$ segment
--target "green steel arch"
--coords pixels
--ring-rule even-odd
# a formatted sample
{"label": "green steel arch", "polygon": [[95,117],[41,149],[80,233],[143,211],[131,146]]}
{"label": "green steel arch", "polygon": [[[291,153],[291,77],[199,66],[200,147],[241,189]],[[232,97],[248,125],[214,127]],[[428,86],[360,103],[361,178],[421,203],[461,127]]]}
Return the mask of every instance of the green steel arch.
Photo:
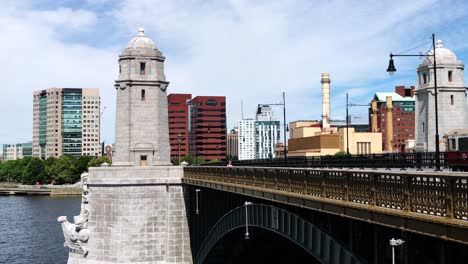
{"label": "green steel arch", "polygon": [[233,230],[246,227],[246,218],[248,218],[248,227],[252,226],[262,228],[276,233],[285,237],[301,247],[322,263],[339,264],[349,264],[366,263],[354,255],[331,237],[309,222],[298,216],[287,211],[273,206],[258,204],[251,204],[238,207],[225,214],[214,226],[210,231],[201,246],[195,259],[195,264],[202,264],[205,260],[211,250],[220,239]]}

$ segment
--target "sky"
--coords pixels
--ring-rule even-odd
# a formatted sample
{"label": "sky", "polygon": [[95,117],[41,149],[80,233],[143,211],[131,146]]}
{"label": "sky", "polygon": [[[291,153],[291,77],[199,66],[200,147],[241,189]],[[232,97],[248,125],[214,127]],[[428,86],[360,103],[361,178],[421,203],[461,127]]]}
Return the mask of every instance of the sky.
{"label": "sky", "polygon": [[[444,46],[454,51],[463,63],[468,63],[468,2],[464,0],[444,1],[427,0],[409,1],[398,0],[384,1],[235,0],[120,0],[2,0],[0,11],[0,67],[2,86],[0,90],[0,144],[11,144],[32,141],[32,104],[34,91],[57,87],[100,88],[102,110],[106,107],[101,118],[101,139],[109,143],[114,142],[115,108],[116,103],[114,83],[118,75],[118,56],[141,26],[165,57],[165,75],[170,84],[167,93],[191,93],[194,97],[206,95],[226,96],[228,129],[233,128],[241,118],[254,118],[257,104],[282,104],[282,92],[286,93],[286,107],[287,123],[298,120],[319,120],[321,115],[321,72],[331,73],[331,118],[345,120],[347,92],[352,104],[368,104],[376,92],[392,92],[397,85],[416,85],[416,68],[423,60],[416,57],[395,57],[397,71],[392,78],[386,72],[390,53],[418,54],[427,52],[431,47],[431,34],[444,41]],[[367,107],[355,106],[349,108],[352,123],[367,123]],[[282,123],[282,106],[273,106],[274,113]]]}

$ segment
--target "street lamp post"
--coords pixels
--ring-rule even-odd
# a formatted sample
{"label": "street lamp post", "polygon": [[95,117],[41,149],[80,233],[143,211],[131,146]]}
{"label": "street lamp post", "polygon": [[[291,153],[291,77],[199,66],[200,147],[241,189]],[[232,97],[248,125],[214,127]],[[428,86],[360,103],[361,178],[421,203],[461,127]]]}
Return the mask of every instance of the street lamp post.
{"label": "street lamp post", "polygon": [[209,138],[211,131],[209,127],[207,133],[208,133],[208,137],[205,141],[205,147],[204,145],[205,149],[204,150],[205,154],[204,157],[206,163],[207,159],[207,142],[206,142]]}
{"label": "street lamp post", "polygon": [[392,238],[389,242],[390,242],[390,246],[392,247],[392,264],[395,264],[395,247],[403,245],[405,242],[405,241],[401,239],[397,239]]}
{"label": "street lamp post", "polygon": [[346,145],[347,150],[346,152],[348,157],[350,155],[349,148],[349,122],[348,105],[349,107],[348,98],[348,93],[346,93],[346,140],[347,144]]}
{"label": "street lamp post", "polygon": [[438,119],[438,102],[437,97],[438,93],[437,84],[437,75],[436,52],[435,39],[435,35],[433,32],[432,37],[432,42],[433,50],[432,54],[424,54],[426,55],[420,54],[416,55],[408,54],[399,54],[397,55],[390,53],[390,57],[389,64],[387,71],[392,77],[396,70],[394,64],[393,57],[422,57],[420,56],[429,57],[433,57],[434,75],[434,91],[435,113],[435,153],[436,171],[440,171],[440,151],[439,142]]}
{"label": "street lamp post", "polygon": [[178,162],[180,166],[181,159],[180,161],[180,147],[182,140],[182,134],[180,133],[178,133],[177,142],[178,140]]}
{"label": "street lamp post", "polygon": [[199,193],[201,190],[199,189],[194,190],[196,191],[196,212],[195,212],[197,216],[199,213],[199,198],[198,200]]}
{"label": "street lamp post", "polygon": [[248,206],[253,204],[251,202],[247,202],[246,200],[245,205],[245,217],[246,225],[245,240],[246,240],[250,239],[248,227]]}

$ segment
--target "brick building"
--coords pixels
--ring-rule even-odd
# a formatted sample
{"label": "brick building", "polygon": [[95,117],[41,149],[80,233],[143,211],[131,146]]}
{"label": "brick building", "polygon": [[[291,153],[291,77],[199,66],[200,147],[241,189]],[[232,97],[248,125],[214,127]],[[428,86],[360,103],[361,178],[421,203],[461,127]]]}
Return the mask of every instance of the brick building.
{"label": "brick building", "polygon": [[[383,140],[382,145],[383,150],[389,152],[397,151],[401,152],[405,152],[405,140],[415,140],[415,107],[414,86],[409,87],[401,86],[395,87],[395,92],[380,92],[375,94],[369,110],[369,116],[370,132],[381,132]],[[391,107],[386,106],[391,104]],[[390,113],[392,118],[390,119]]]}
{"label": "brick building", "polygon": [[171,149],[171,160],[179,160],[179,148],[180,150],[180,158],[190,153],[194,157],[200,157],[204,160],[208,161],[213,160],[226,160],[226,100],[224,96],[198,96],[192,99],[192,94],[170,94],[168,97],[168,112],[169,134]]}
{"label": "brick building", "polygon": [[189,105],[192,95],[190,94],[169,94],[168,97],[168,115],[169,137],[171,149],[171,160],[178,160],[188,154],[189,154],[189,117]]}
{"label": "brick building", "polygon": [[205,161],[218,160],[226,160],[226,98],[223,96],[197,96],[191,100],[190,107],[190,125],[191,143],[190,151],[193,156],[202,157]]}

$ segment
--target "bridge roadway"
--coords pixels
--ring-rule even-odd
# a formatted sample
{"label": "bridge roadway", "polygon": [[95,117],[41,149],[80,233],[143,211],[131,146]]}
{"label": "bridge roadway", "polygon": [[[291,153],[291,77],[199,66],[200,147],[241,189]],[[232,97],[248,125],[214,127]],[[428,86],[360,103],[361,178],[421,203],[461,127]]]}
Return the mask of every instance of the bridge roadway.
{"label": "bridge roadway", "polygon": [[190,185],[200,186],[235,193],[323,212],[381,225],[461,243],[468,244],[468,173],[452,172],[436,172],[330,169],[287,168],[269,167],[200,167],[185,167],[183,182]]}

